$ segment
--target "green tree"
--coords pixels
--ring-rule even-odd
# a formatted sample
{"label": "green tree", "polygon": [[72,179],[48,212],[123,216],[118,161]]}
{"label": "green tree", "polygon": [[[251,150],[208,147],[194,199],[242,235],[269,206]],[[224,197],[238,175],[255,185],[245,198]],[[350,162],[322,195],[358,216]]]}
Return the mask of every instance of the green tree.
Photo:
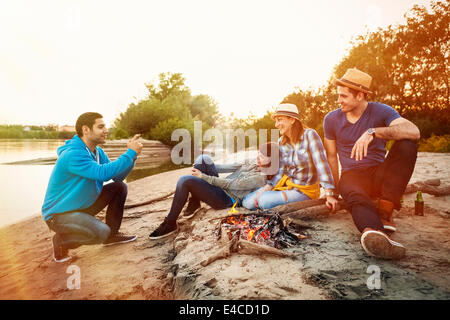
{"label": "green tree", "polygon": [[217,104],[212,98],[204,94],[192,96],[190,90],[185,84],[185,78],[179,73],[161,73],[158,78],[160,80],[155,84],[146,84],[149,94],[146,99],[130,104],[127,110],[121,114],[115,121],[111,133],[112,137],[116,138],[133,135],[137,133],[141,133],[145,139],[154,139],[162,141],[168,145],[172,145],[176,143],[171,141],[171,135],[173,130],[180,128],[186,128],[193,132],[193,121],[197,120],[202,121],[204,131],[214,126],[219,116]]}
{"label": "green tree", "polygon": [[213,99],[207,95],[198,95],[193,97],[189,100],[188,105],[191,114],[194,119],[199,120],[205,123],[210,127],[213,127],[218,119],[219,115],[217,103]]}
{"label": "green tree", "polygon": [[190,90],[185,84],[185,79],[181,73],[173,73],[168,72],[159,74],[159,81],[157,85],[149,83],[146,86],[149,92],[149,98],[155,98],[161,101],[165,99],[170,96],[174,96],[179,95],[189,97],[191,96]]}

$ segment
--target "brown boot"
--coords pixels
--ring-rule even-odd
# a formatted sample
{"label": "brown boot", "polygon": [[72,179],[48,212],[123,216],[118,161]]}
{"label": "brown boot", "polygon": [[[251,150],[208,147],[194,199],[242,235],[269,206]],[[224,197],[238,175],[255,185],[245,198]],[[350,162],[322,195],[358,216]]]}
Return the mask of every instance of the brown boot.
{"label": "brown boot", "polygon": [[377,213],[383,225],[384,229],[388,231],[395,232],[396,228],[393,219],[393,213],[394,205],[395,204],[390,201],[382,199],[379,199],[378,204]]}

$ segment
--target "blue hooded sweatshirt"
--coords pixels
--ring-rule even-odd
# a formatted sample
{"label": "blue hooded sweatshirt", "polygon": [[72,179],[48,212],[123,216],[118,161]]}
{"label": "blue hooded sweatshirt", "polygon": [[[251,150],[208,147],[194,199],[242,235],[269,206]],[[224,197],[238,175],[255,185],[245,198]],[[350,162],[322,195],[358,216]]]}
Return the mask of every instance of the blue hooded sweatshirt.
{"label": "blue hooded sweatshirt", "polygon": [[65,144],[57,149],[58,158],[51,174],[42,209],[44,221],[51,219],[54,214],[63,213],[69,211],[88,208],[98,199],[103,187],[103,183],[112,179],[115,181],[123,181],[132,169],[133,169],[137,154],[134,150],[130,149],[120,156],[115,161],[111,162],[106,154],[100,147],[96,147],[95,155],[76,134],[71,140],[67,140]]}

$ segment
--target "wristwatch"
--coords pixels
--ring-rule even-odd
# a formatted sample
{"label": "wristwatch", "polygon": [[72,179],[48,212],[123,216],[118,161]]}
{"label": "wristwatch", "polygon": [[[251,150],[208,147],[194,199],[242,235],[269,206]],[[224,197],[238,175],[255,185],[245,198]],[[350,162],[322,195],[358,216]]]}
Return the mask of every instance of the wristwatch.
{"label": "wristwatch", "polygon": [[327,197],[331,197],[335,196],[335,195],[334,191],[328,190],[326,191],[325,191],[324,195]]}
{"label": "wristwatch", "polygon": [[375,129],[373,128],[369,128],[367,131],[367,133],[373,136],[375,136]]}

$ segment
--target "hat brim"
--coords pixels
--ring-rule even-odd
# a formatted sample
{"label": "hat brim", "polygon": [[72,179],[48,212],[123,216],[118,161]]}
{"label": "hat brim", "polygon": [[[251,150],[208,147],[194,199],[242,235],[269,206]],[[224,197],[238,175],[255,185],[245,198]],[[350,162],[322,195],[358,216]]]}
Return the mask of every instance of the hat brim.
{"label": "hat brim", "polygon": [[340,79],[337,79],[333,82],[335,82],[335,85],[348,87],[349,88],[362,92],[369,94],[373,94],[373,92],[357,86],[358,85],[353,85],[349,83],[341,81]]}
{"label": "hat brim", "polygon": [[271,118],[273,119],[278,116],[286,116],[291,117],[299,121],[301,121],[299,115],[295,113],[286,111],[279,111],[273,114],[272,114]]}

